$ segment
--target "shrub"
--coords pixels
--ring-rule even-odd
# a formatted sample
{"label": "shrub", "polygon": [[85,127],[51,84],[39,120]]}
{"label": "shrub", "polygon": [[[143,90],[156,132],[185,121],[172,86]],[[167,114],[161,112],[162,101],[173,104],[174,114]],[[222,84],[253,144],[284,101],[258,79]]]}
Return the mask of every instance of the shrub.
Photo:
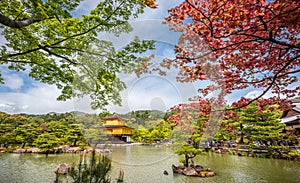
{"label": "shrub", "polygon": [[71,178],[73,179],[73,183],[108,183],[110,182],[110,178],[108,174],[111,169],[111,161],[108,157],[101,155],[97,156],[95,152],[93,149],[89,163],[83,162],[82,157],[81,155],[80,161],[77,167],[78,168],[72,167],[70,174]]}
{"label": "shrub", "polygon": [[300,156],[300,153],[296,150],[291,150],[288,154],[292,157],[296,157]]}

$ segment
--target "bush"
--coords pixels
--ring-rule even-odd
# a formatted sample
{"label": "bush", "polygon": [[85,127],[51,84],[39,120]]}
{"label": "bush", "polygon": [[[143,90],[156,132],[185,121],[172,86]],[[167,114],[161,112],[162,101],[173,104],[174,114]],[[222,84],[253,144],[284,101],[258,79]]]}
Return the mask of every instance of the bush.
{"label": "bush", "polygon": [[244,156],[248,156],[248,153],[246,152],[242,152],[243,157]]}
{"label": "bush", "polygon": [[250,150],[259,149],[260,147],[252,143],[250,143],[249,146]]}
{"label": "bush", "polygon": [[296,157],[300,156],[300,153],[296,150],[291,150],[288,154],[292,157]]}
{"label": "bush", "polygon": [[70,174],[71,178],[73,179],[73,183],[108,183],[110,182],[110,178],[108,174],[111,169],[111,161],[108,157],[101,155],[97,156],[94,149],[93,149],[90,160],[88,164],[82,160],[82,156],[81,155],[80,161],[77,167],[78,168],[72,167]]}
{"label": "bush", "polygon": [[6,148],[5,151],[7,153],[11,153],[17,148]]}
{"label": "bush", "polygon": [[266,148],[270,151],[279,150],[284,151],[288,151],[289,149],[287,147],[283,146],[269,146]]}

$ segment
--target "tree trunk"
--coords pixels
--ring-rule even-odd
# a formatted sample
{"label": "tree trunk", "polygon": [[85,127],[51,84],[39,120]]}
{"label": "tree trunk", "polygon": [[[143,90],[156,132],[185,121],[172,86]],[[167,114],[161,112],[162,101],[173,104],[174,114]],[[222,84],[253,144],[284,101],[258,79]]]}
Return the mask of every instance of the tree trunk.
{"label": "tree trunk", "polygon": [[185,154],[185,166],[188,167],[189,165],[189,158],[188,154]]}
{"label": "tree trunk", "polygon": [[47,158],[49,153],[49,152],[48,148],[45,153],[46,155]]}
{"label": "tree trunk", "polygon": [[22,144],[22,148],[24,148],[27,142],[25,140]]}
{"label": "tree trunk", "polygon": [[244,134],[242,133],[241,135],[240,144],[244,144]]}

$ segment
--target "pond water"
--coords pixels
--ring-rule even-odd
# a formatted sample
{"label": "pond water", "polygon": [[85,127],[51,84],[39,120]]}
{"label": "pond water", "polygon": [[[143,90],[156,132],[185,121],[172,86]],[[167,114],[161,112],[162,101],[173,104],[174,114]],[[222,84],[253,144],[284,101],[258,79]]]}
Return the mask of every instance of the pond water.
{"label": "pond water", "polygon": [[[240,183],[259,183],[263,182],[274,183],[300,183],[300,162],[281,160],[241,157],[224,154],[210,154],[206,156],[196,156],[195,163],[200,164],[205,167],[211,167],[217,174],[216,176],[207,178],[193,177],[187,177],[182,175],[172,174],[171,164],[178,164],[179,157],[173,153],[173,150],[167,147],[158,148],[150,146],[124,146],[122,147],[113,147],[111,154],[113,169],[110,175],[114,183],[121,168],[124,172],[124,183],[139,183],[143,182],[148,183],[194,183],[202,182],[231,183],[235,182]],[[70,164],[79,162],[79,154],[69,154],[49,155],[49,156],[34,154],[0,154],[0,183],[50,183],[55,181],[55,171],[59,163],[66,163]],[[169,175],[164,175],[163,172],[165,170],[169,171]]]}

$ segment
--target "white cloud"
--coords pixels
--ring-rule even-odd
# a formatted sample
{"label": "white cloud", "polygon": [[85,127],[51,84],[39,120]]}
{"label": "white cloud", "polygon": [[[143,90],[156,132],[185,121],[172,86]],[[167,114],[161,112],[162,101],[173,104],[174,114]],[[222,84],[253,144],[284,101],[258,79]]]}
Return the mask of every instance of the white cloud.
{"label": "white cloud", "polygon": [[177,83],[175,77],[175,72],[163,77],[156,74],[145,74],[138,78],[128,74],[128,79],[125,74],[121,78],[126,80],[127,88],[125,91],[121,92],[121,96],[123,101],[121,107],[113,105],[109,106],[109,110],[113,112],[124,113],[129,112],[135,110],[142,110],[140,109],[148,110],[152,109],[164,111],[177,104],[182,103],[186,103],[190,97],[194,96],[198,93],[193,83]]}
{"label": "white cloud", "polygon": [[128,33],[124,33],[117,37],[111,34],[103,34],[99,35],[100,39],[104,39],[112,42],[116,48],[117,49],[119,49],[123,47],[131,41],[137,36],[142,40],[156,40],[156,42],[170,46],[174,46],[177,42],[178,39],[180,35],[179,33],[171,32],[167,26],[163,24],[161,19],[146,19],[142,20],[138,20],[132,21],[130,23],[133,29],[134,30]]}
{"label": "white cloud", "polygon": [[[48,85],[44,84],[40,84],[35,87],[30,89],[26,92],[23,93],[19,92],[1,93],[0,98],[0,111],[11,113],[22,113],[39,114],[43,114],[51,112],[67,112],[75,110],[75,105],[74,100],[64,101],[57,101],[56,99],[60,92],[55,86]],[[81,111],[86,112],[91,112],[91,110],[84,108],[80,108]]]}
{"label": "white cloud", "polygon": [[14,113],[16,111],[16,107],[15,104],[7,103],[0,103],[0,111],[2,111],[10,113]]}
{"label": "white cloud", "polygon": [[5,81],[7,87],[13,90],[17,90],[21,88],[22,87],[24,83],[22,78],[19,75],[15,74],[8,75],[6,72],[3,76],[4,80],[4,83]]}
{"label": "white cloud", "polygon": [[[246,89],[234,91],[234,93],[226,96],[226,98],[229,104],[230,104],[239,100],[241,97],[253,99],[261,95],[263,91],[263,89],[261,90],[256,90],[252,88],[247,88],[249,89]],[[272,97],[276,95],[270,91],[268,92],[261,97],[266,99]]]}
{"label": "white cloud", "polygon": [[[188,98],[193,96],[197,93],[193,83],[177,83],[175,78],[176,74],[176,70],[170,70],[166,78],[155,75],[144,74],[141,78],[137,78],[134,74],[126,75],[119,75],[129,88],[122,92],[123,106],[119,107],[112,105],[109,107],[112,111],[119,112],[128,112],[132,110],[145,109],[154,109],[165,110],[173,105],[187,101]],[[0,99],[0,111],[11,113],[21,113],[42,114],[50,112],[65,112],[72,111],[95,112],[90,109],[90,100],[86,97],[82,99],[77,99],[66,101],[58,101],[55,99],[59,96],[60,92],[55,86],[37,83],[30,83],[33,87],[23,92],[18,89],[24,85],[22,78],[17,75],[10,75],[6,79],[7,86],[16,91],[8,93],[1,92]],[[139,36],[140,39],[155,40],[166,47],[158,51],[156,58],[158,62],[165,57],[171,57],[173,53],[172,47],[177,43],[179,34],[169,31],[168,26],[161,24],[167,14],[168,9],[178,4],[183,1],[174,1],[158,0],[159,7],[156,9],[147,8],[144,14],[140,16],[138,20],[132,20],[131,24],[134,29],[130,34],[123,34],[117,38],[108,34],[102,35],[101,38],[112,41],[115,45],[117,49],[122,47],[134,39],[135,36]],[[74,13],[78,15],[83,13],[86,14],[97,5],[99,1],[87,0],[81,3]],[[147,79],[152,78],[152,81]]]}
{"label": "white cloud", "polygon": [[248,98],[253,99],[257,97],[262,94],[262,91],[260,90],[253,90],[255,91],[251,91],[246,94],[245,98]]}

